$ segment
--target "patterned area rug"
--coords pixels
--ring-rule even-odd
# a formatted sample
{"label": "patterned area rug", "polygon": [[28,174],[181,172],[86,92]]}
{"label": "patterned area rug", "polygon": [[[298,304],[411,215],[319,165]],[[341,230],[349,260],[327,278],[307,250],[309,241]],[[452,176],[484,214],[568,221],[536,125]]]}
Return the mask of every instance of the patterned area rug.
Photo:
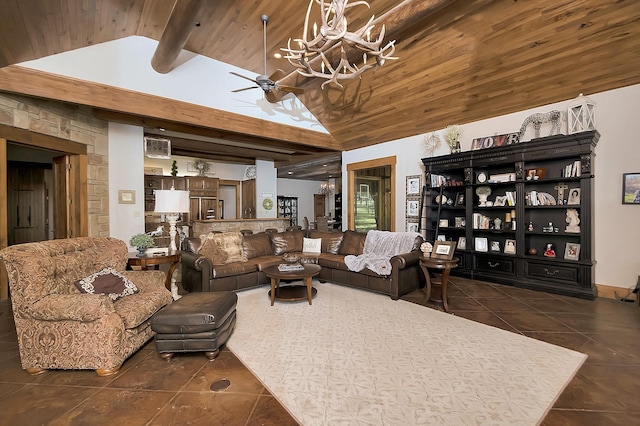
{"label": "patterned area rug", "polygon": [[556,399],[586,359],[587,355],[404,301],[392,301],[389,297],[347,287],[314,281],[318,293],[311,306],[306,302],[286,303],[278,302],[271,308],[266,287],[238,293],[237,326],[227,345],[301,424],[306,426],[347,424],[388,425],[467,425],[474,424],[509,425],[533,425],[541,421]]}

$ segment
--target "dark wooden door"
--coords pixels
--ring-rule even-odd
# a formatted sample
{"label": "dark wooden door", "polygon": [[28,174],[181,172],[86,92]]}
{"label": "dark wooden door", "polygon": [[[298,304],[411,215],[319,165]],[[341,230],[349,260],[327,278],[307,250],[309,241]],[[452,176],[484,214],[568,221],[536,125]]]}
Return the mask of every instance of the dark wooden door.
{"label": "dark wooden door", "polygon": [[8,244],[11,245],[29,242],[42,241],[47,239],[47,228],[46,224],[47,200],[46,188],[43,168],[19,166],[10,163],[8,169],[8,191],[7,195],[8,217]]}
{"label": "dark wooden door", "polygon": [[326,211],[325,196],[324,194],[314,194],[314,220],[318,217],[322,217],[326,215]]}

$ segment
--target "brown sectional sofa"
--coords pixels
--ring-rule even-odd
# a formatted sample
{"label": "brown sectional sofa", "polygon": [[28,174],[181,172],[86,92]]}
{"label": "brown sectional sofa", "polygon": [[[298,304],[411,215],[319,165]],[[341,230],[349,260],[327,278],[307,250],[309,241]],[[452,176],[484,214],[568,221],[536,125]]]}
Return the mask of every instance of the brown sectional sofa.
{"label": "brown sectional sofa", "polygon": [[[297,253],[301,258],[301,262],[318,264],[323,268],[317,278],[322,282],[328,282],[361,288],[388,295],[395,300],[421,286],[425,280],[418,263],[420,253],[419,247],[423,241],[421,237],[416,238],[411,252],[395,256],[391,260],[392,270],[391,274],[383,276],[366,269],[358,272],[350,271],[344,261],[345,255],[360,255],[363,251],[366,234],[349,230],[338,232],[311,230],[307,232],[299,230],[276,233],[262,233],[243,235],[242,250],[248,260],[244,262],[236,262],[214,266],[210,259],[197,253],[201,243],[199,238],[190,238],[185,241],[182,248],[182,284],[186,291],[193,292],[224,291],[235,291],[269,284],[270,280],[263,272],[265,268],[282,263],[282,255],[286,253]],[[321,254],[303,253],[303,237],[314,238],[321,238]]]}

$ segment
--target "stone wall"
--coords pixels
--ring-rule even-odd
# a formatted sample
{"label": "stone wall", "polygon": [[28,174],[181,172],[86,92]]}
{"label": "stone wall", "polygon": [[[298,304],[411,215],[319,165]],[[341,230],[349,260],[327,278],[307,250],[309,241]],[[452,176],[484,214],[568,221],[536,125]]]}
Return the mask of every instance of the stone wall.
{"label": "stone wall", "polygon": [[89,236],[109,236],[108,145],[108,122],[92,117],[91,110],[87,107],[74,105],[0,92],[0,124],[11,126],[87,145],[87,183],[88,205],[88,228]]}

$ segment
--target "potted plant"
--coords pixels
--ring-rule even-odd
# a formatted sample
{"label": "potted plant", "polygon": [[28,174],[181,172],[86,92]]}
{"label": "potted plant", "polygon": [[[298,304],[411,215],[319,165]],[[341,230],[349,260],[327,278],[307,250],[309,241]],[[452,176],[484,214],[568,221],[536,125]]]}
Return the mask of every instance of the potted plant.
{"label": "potted plant", "polygon": [[445,128],[445,132],[444,137],[451,150],[451,153],[456,153],[461,151],[460,143],[460,137],[462,133],[460,126],[456,125],[450,125]]}
{"label": "potted plant", "polygon": [[143,233],[133,235],[130,240],[130,246],[137,248],[138,252],[138,256],[143,256],[147,248],[154,246],[154,242],[152,238],[148,235]]}

